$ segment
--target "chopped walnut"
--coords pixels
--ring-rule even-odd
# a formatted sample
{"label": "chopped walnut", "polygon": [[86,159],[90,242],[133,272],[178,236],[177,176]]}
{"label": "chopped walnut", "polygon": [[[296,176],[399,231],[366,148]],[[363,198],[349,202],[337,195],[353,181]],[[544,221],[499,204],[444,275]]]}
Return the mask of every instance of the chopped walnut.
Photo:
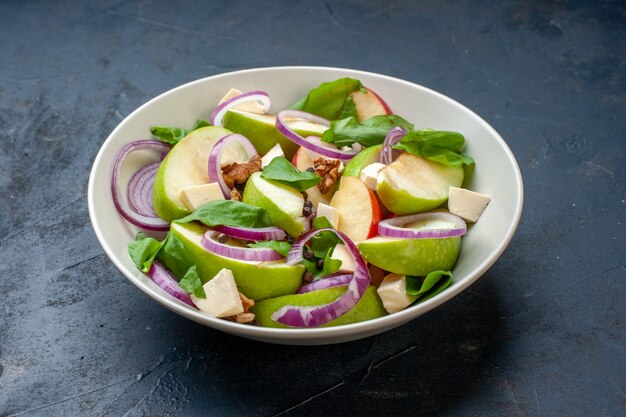
{"label": "chopped walnut", "polygon": [[256,172],[261,170],[261,157],[258,155],[254,155],[248,162],[240,164],[238,163],[232,163],[222,167],[222,172],[223,178],[228,188],[232,189],[237,184],[241,184],[245,183],[252,173]]}
{"label": "chopped walnut", "polygon": [[249,312],[249,308],[255,305],[255,301],[252,299],[247,298],[245,295],[240,292],[239,291],[239,296],[242,302],[243,308],[244,308],[244,312]]}
{"label": "chopped walnut", "polygon": [[325,194],[330,191],[333,187],[339,176],[339,171],[341,164],[339,160],[320,157],[314,161],[314,170],[316,174],[323,178],[318,185],[318,187],[321,193]]}
{"label": "chopped walnut", "polygon": [[242,197],[240,191],[235,187],[233,187],[230,193],[231,200],[237,201],[241,201]]}
{"label": "chopped walnut", "polygon": [[249,308],[255,305],[254,299],[250,299],[240,292],[239,291],[239,296],[241,300],[244,311],[236,315],[225,317],[226,320],[233,321],[239,323],[250,323],[254,321],[255,315],[249,311]]}
{"label": "chopped walnut", "polygon": [[256,316],[252,313],[248,313],[244,312],[234,316],[234,320],[235,322],[244,324],[253,322]]}

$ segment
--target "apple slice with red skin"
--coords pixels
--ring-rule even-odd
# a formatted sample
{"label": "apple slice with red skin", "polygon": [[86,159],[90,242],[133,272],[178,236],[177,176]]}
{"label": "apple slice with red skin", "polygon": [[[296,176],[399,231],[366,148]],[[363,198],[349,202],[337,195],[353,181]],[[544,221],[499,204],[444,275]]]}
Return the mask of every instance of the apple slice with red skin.
{"label": "apple slice with red skin", "polygon": [[[305,171],[306,169],[314,166],[314,160],[323,156],[300,146],[292,158],[292,164],[301,171]],[[320,202],[326,204],[330,202],[335,190],[334,188],[324,194],[320,192],[318,185],[316,185],[306,190],[308,200],[312,202],[316,209]]]}
{"label": "apple slice with red skin", "polygon": [[358,177],[342,177],[337,191],[331,200],[330,205],[340,212],[339,229],[352,240],[357,243],[374,236],[378,235],[377,226],[382,217],[380,207],[376,196]]}
{"label": "apple slice with red skin", "polygon": [[350,94],[355,104],[356,110],[356,117],[358,121],[362,121],[378,115],[387,115],[393,113],[385,101],[377,94],[372,90],[368,88],[365,88],[366,94],[359,90],[357,90]]}

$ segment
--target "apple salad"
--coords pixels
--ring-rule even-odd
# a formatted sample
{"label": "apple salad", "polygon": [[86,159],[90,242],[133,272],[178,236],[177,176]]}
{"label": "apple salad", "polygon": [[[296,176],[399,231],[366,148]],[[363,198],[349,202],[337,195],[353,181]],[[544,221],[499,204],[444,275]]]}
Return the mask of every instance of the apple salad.
{"label": "apple salad", "polygon": [[[465,139],[459,132],[420,129],[391,111],[384,99],[356,79],[344,78],[319,85],[289,108],[271,114],[271,98],[263,91],[242,92],[231,88],[213,111],[209,121],[200,120],[190,129],[165,126],[151,127],[154,139],[134,141],[120,150],[113,169],[112,190],[114,203],[122,217],[142,230],[127,249],[135,265],[171,296],[207,314],[235,322],[268,327],[307,328],[342,325],[382,317],[435,296],[453,284],[452,270],[457,260],[468,224],[477,221],[491,197],[462,188],[466,167],[475,163],[463,150]],[[138,170],[124,186],[120,178],[123,160],[132,152],[150,149],[159,159]]]}

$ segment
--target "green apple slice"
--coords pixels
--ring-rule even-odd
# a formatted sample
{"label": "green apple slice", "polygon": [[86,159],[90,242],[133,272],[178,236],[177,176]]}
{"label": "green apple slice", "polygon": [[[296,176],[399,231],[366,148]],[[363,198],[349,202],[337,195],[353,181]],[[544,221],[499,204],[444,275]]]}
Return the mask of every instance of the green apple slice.
{"label": "green apple slice", "polygon": [[460,251],[461,237],[434,239],[403,239],[378,236],[359,243],[358,247],[361,254],[366,261],[382,269],[402,275],[425,276],[429,273],[436,270],[451,270],[456,262]]}
{"label": "green apple slice", "polygon": [[296,237],[304,231],[305,231],[307,222],[303,214],[304,199],[301,193],[292,188],[273,180],[267,180],[261,177],[261,172],[255,172],[249,177],[244,190],[242,201],[255,206],[264,208],[268,212],[273,225],[281,228],[292,236]]}
{"label": "green apple slice", "polygon": [[360,152],[352,159],[345,165],[344,170],[342,174],[345,177],[350,176],[359,177],[360,173],[362,169],[371,164],[377,162],[383,145],[376,145],[364,149]]}
{"label": "green apple slice", "polygon": [[464,172],[462,167],[454,168],[404,152],[393,162],[379,172],[377,180],[377,194],[383,204],[391,211],[400,215],[425,212],[437,207],[448,200],[449,187],[459,187],[463,181]]}
{"label": "green apple slice", "polygon": [[170,232],[180,239],[187,252],[196,263],[198,273],[203,282],[207,282],[215,276],[221,269],[225,268],[232,271],[239,291],[248,297],[257,300],[295,293],[302,283],[302,276],[304,272],[304,266],[300,264],[290,266],[283,261],[265,262],[258,262],[242,261],[225,257],[206,251],[201,244],[202,237],[208,229],[197,223],[180,224],[175,222],[171,224]]}
{"label": "green apple slice", "polygon": [[[292,159],[299,146],[295,143],[287,138],[276,129],[275,125],[276,115],[260,114],[231,109],[224,117],[222,123],[224,127],[236,133],[241,134],[249,139],[255,146],[260,155],[264,155],[279,142],[288,160]],[[288,122],[288,126],[303,137],[312,136],[310,135],[319,136],[328,128],[319,124],[303,121]]]}
{"label": "green apple slice", "polygon": [[153,204],[155,212],[164,220],[169,221],[186,216],[191,213],[180,197],[180,191],[187,187],[209,183],[208,172],[208,160],[210,152],[216,142],[222,137],[232,133],[224,128],[211,126],[198,129],[193,131],[174,146],[162,162],[156,175],[153,190]]}
{"label": "green apple slice", "polygon": [[[287,295],[275,298],[271,298],[258,302],[250,309],[255,315],[257,320],[261,326],[265,327],[288,328],[288,327],[271,319],[272,314],[279,309],[287,305],[302,306],[313,306],[325,304],[332,302],[345,292],[346,287],[342,286],[314,291],[304,294]],[[345,314],[326,324],[320,327],[327,327],[353,323],[369,320],[383,316],[387,314],[377,293],[375,287],[369,286],[355,307]]]}

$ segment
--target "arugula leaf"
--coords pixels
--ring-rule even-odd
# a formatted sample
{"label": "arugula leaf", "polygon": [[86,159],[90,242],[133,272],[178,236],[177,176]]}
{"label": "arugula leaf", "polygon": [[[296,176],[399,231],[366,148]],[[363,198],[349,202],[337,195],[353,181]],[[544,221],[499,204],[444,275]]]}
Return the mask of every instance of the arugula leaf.
{"label": "arugula leaf", "polygon": [[276,157],[264,168],[260,176],[265,179],[274,180],[300,191],[304,191],[316,185],[321,181],[321,177],[313,172],[305,171],[300,171],[295,167],[284,157]]}
{"label": "arugula leaf", "polygon": [[321,217],[315,217],[312,222],[312,225],[313,229],[318,229],[329,228],[334,229],[334,228],[328,219],[324,216],[319,216]]}
{"label": "arugula leaf", "polygon": [[474,163],[472,157],[461,151],[465,142],[464,136],[458,132],[448,131],[437,131],[429,129],[424,129],[417,131],[409,131],[394,148],[408,152],[414,155],[423,157],[430,160],[452,167],[459,167],[463,165],[470,165]]}
{"label": "arugula leaf", "polygon": [[198,221],[210,227],[222,225],[254,228],[271,227],[271,221],[268,213],[265,209],[234,200],[217,200],[208,202],[201,206],[189,215],[174,221],[178,223],[188,223],[192,221]]}
{"label": "arugula leaf", "polygon": [[161,249],[158,253],[156,257],[160,261],[178,278],[183,277],[191,266],[195,263],[193,259],[189,254],[182,242],[176,235],[169,233],[164,241]]}
{"label": "arugula leaf", "polygon": [[179,283],[179,286],[184,290],[195,295],[196,297],[201,298],[207,298],[204,290],[202,281],[197,271],[196,265],[192,265],[187,271]]}
{"label": "arugula leaf", "polygon": [[202,127],[211,126],[211,123],[205,120],[196,120],[195,126],[188,130],[176,127],[160,126],[154,126],[150,128],[151,133],[160,140],[169,144],[174,145],[176,144],[183,138],[193,131]]}
{"label": "arugula leaf", "polygon": [[252,243],[248,243],[247,246],[253,248],[270,248],[279,253],[283,256],[287,257],[288,254],[292,246],[289,242],[283,241],[270,240],[268,241],[264,241]]}
{"label": "arugula leaf", "polygon": [[[313,236],[309,242],[315,257],[320,258],[325,258],[328,251],[333,251],[335,247],[339,242],[338,236],[334,233],[330,231],[323,231]],[[323,216],[313,219],[312,225],[314,229],[333,228],[327,218]]]}
{"label": "arugula leaf", "polygon": [[324,262],[323,267],[321,271],[315,273],[314,276],[318,276],[321,277],[329,275],[334,273],[338,271],[342,264],[342,260],[334,259],[330,257],[333,251],[333,248],[329,248],[329,249],[324,257]]}
{"label": "arugula leaf", "polygon": [[425,277],[423,283],[419,277],[413,276],[406,276],[406,293],[410,295],[417,296],[417,300],[422,301],[429,299],[441,292],[452,284],[452,273],[449,271],[436,270],[431,272]]}
{"label": "arugula leaf", "polygon": [[334,143],[337,147],[350,146],[356,142],[366,147],[382,144],[386,136],[392,128],[398,126],[408,131],[413,129],[413,125],[398,115],[379,115],[360,122],[354,117],[350,117],[330,122],[330,128],[323,133],[322,138],[324,142]]}
{"label": "arugula leaf", "polygon": [[352,97],[353,96],[348,96],[340,113],[336,118],[337,119],[342,119],[350,117],[356,117],[356,105]]}
{"label": "arugula leaf", "polygon": [[141,231],[136,235],[136,240],[132,242],[128,245],[128,252],[136,267],[141,271],[145,273],[149,271],[154,259],[165,243],[165,240],[161,242],[155,239],[145,236]]}
{"label": "arugula leaf", "polygon": [[341,113],[350,113],[353,104],[347,104],[350,93],[358,89],[365,91],[360,81],[352,78],[343,78],[330,82],[326,82],[311,90],[307,96],[290,107],[291,109],[305,111],[330,120],[336,120]]}

